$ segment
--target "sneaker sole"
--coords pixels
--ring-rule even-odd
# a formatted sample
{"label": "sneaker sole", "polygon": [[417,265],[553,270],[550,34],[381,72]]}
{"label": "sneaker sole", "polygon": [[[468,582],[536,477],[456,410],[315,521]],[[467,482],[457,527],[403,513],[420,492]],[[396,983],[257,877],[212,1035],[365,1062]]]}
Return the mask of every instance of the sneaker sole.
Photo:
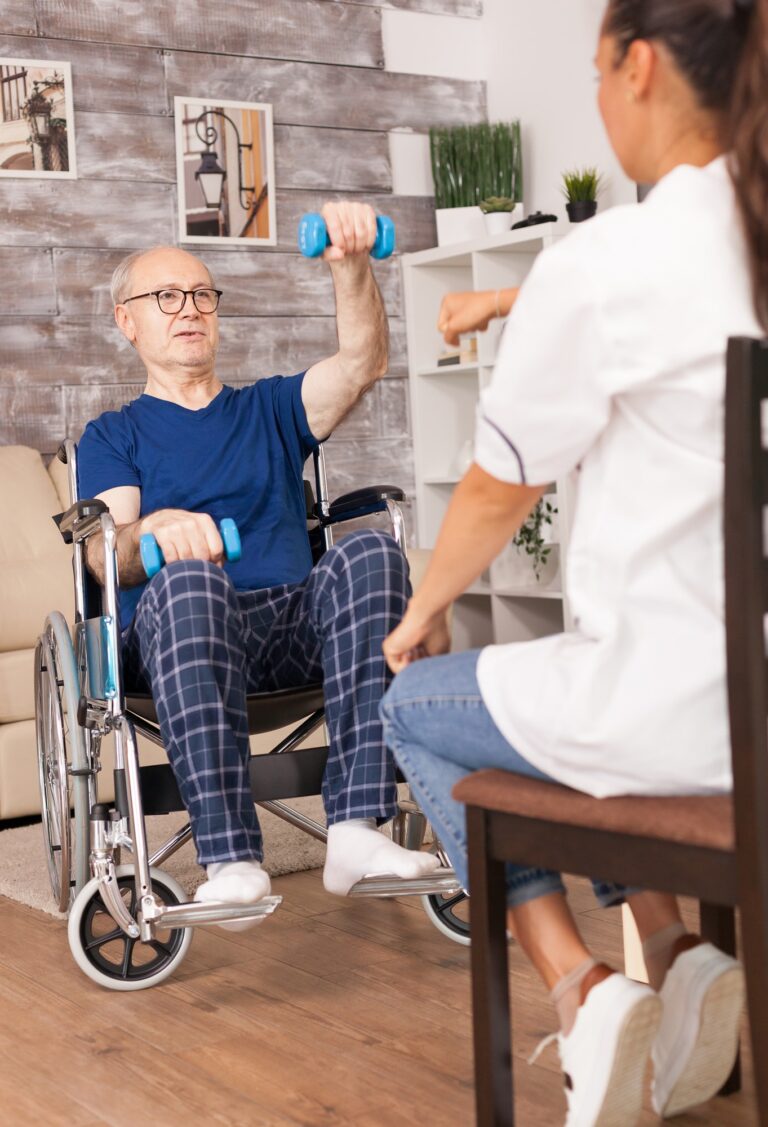
{"label": "sneaker sole", "polygon": [[702,1004],[699,1029],[693,1051],[687,1064],[659,1113],[664,1118],[669,1118],[700,1105],[716,1095],[730,1075],[738,1052],[740,1023],[745,1001],[745,977],[741,966],[734,966],[719,976],[708,989]]}
{"label": "sneaker sole", "polygon": [[660,1024],[662,1012],[661,1001],[656,997],[647,997],[641,1001],[630,1011],[618,1036],[615,1055],[602,1104],[593,1123],[594,1127],[632,1127],[642,1113],[645,1074],[652,1044]]}

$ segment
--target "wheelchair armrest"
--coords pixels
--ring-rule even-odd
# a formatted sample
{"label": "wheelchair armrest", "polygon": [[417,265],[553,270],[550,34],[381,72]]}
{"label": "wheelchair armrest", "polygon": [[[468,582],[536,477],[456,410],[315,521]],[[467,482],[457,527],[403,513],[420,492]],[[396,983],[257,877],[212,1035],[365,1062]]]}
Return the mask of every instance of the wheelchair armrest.
{"label": "wheelchair armrest", "polygon": [[80,531],[78,526],[83,522],[90,521],[108,511],[108,507],[101,499],[84,499],[76,502],[65,512],[52,516],[66,544],[72,543],[76,533]]}
{"label": "wheelchair armrest", "polygon": [[356,490],[343,495],[331,502],[327,516],[320,518],[321,524],[326,525],[340,523],[376,512],[385,511],[387,507],[387,501],[401,502],[407,499],[404,491],[398,487],[387,485],[375,485]]}

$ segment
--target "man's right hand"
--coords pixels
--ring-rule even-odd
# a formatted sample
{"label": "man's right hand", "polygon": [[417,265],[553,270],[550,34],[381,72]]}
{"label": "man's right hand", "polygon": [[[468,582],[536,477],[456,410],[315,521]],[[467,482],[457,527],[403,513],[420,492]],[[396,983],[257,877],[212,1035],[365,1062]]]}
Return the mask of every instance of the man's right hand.
{"label": "man's right hand", "polygon": [[148,515],[138,522],[137,539],[147,533],[153,534],[167,564],[186,559],[206,560],[222,567],[224,562],[224,546],[216,525],[209,515],[173,509],[163,509]]}

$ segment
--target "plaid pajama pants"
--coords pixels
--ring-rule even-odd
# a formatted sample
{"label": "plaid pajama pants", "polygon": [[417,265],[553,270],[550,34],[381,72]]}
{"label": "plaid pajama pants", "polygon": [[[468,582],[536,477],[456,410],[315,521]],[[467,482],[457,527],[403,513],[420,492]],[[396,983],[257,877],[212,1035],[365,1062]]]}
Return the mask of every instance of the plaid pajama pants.
{"label": "plaid pajama pants", "polygon": [[326,552],[303,583],[238,592],[223,569],[201,560],[178,561],[163,568],[150,582],[122,639],[126,684],[152,692],[165,747],[189,815],[200,864],[262,857],[262,839],[249,782],[246,695],[323,682],[330,747],[322,794],[329,824],[356,818],[390,819],[397,811],[394,762],[383,741],[378,705],[391,679],[382,654],[382,641],[402,618],[410,592],[407,562],[391,536],[369,529],[350,534]]}

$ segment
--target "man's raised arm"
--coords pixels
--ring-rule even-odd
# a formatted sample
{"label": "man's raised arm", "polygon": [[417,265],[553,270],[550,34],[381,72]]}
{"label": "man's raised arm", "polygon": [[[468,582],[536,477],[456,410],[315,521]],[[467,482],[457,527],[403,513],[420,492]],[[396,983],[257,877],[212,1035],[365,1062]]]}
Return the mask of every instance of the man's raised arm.
{"label": "man's raised arm", "polygon": [[354,203],[332,203],[322,209],[331,242],[324,255],[330,266],[334,283],[338,340],[338,350],[335,355],[314,365],[307,371],[302,388],[302,396],[311,433],[320,440],[326,438],[372,385],[386,373],[388,362],[388,323],[382,298],[371,267],[369,253],[376,239],[376,215],[369,205]]}

